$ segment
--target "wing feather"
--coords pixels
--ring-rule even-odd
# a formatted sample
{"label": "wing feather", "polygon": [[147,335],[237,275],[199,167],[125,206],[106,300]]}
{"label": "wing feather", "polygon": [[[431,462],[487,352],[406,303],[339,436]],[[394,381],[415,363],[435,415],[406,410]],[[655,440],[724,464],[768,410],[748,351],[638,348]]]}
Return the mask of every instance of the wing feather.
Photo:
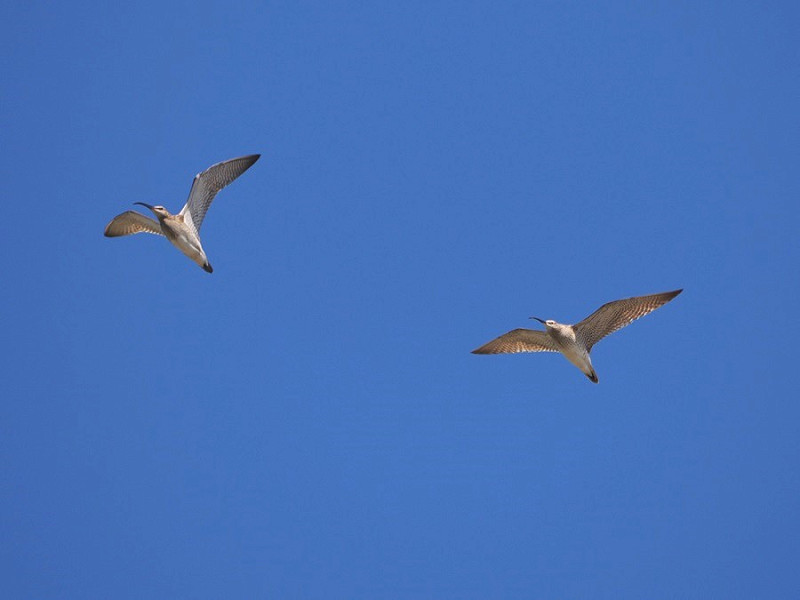
{"label": "wing feather", "polygon": [[124,236],[143,232],[158,235],[163,235],[159,223],[153,219],[134,211],[127,211],[115,217],[106,227],[104,234],[107,237],[113,237]]}
{"label": "wing feather", "polygon": [[481,354],[514,353],[527,352],[559,352],[546,332],[535,330],[520,328],[508,332],[482,346],[472,351],[472,353]]}
{"label": "wing feather", "polygon": [[665,304],[681,293],[682,289],[651,295],[628,298],[606,303],[589,316],[574,326],[576,333],[584,342],[589,350],[599,341],[606,336],[628,325],[637,319],[651,312]]}
{"label": "wing feather", "polygon": [[237,178],[258,160],[260,154],[254,154],[227,160],[216,164],[195,176],[188,199],[180,214],[184,216],[184,221],[195,228],[196,233],[198,233],[210,205],[219,191]]}

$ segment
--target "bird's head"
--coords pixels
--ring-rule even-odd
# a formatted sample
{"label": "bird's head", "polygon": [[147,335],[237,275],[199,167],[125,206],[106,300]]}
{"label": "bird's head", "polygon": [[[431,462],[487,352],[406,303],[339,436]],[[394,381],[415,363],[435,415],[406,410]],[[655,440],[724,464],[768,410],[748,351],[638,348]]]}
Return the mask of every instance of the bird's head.
{"label": "bird's head", "polygon": [[553,320],[543,320],[537,317],[530,317],[530,319],[533,319],[538,321],[545,325],[546,327],[550,328],[555,326],[558,324]]}
{"label": "bird's head", "polygon": [[162,218],[171,215],[163,206],[159,205],[151,205],[141,202],[135,202],[134,204],[142,205],[151,210],[154,214],[160,218]]}

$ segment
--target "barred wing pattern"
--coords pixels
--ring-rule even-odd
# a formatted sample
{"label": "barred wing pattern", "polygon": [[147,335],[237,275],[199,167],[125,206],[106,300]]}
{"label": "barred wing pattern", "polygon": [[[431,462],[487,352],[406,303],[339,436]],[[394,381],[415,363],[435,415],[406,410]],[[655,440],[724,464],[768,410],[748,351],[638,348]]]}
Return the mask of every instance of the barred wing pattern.
{"label": "barred wing pattern", "polygon": [[127,211],[113,218],[105,229],[104,235],[107,237],[113,237],[124,236],[144,232],[159,235],[163,235],[159,223],[153,219],[134,211]]}
{"label": "barred wing pattern", "polygon": [[259,154],[235,158],[213,165],[204,171],[195,176],[187,202],[180,213],[184,218],[184,222],[193,227],[198,234],[205,216],[211,203],[219,191],[237,178],[258,160]]}
{"label": "barred wing pattern", "polygon": [[549,337],[546,332],[521,328],[509,332],[472,351],[472,353],[477,354],[516,353],[525,352],[559,352]]}
{"label": "barred wing pattern", "polygon": [[585,319],[573,326],[577,335],[586,346],[588,352],[596,343],[606,336],[628,325],[637,319],[657,309],[671,300],[684,290],[680,289],[674,291],[613,301],[605,304]]}

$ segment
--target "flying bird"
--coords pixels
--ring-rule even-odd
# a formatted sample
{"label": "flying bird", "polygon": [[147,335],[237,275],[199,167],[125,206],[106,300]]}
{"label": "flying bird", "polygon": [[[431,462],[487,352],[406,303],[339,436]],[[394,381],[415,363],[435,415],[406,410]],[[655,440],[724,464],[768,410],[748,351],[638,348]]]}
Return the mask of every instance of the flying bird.
{"label": "flying bird", "polygon": [[164,236],[183,253],[209,273],[213,271],[200,242],[199,232],[207,211],[218,192],[237,178],[258,160],[260,154],[254,154],[231,159],[214,165],[194,177],[188,200],[180,212],[174,216],[161,205],[154,206],[141,202],[134,202],[149,209],[157,216],[157,221],[135,211],[127,211],[117,216],[105,227],[105,237],[116,237],[145,232]]}
{"label": "flying bird", "polygon": [[553,320],[544,320],[537,317],[529,317],[545,324],[545,331],[526,329],[522,328],[513,330],[472,351],[475,354],[486,354],[532,352],[560,352],[573,364],[581,370],[592,382],[597,383],[598,378],[590,360],[590,352],[593,346],[604,337],[628,325],[637,319],[653,311],[671,300],[684,290],[680,289],[674,291],[613,301],[605,304],[579,323],[572,325],[559,323]]}

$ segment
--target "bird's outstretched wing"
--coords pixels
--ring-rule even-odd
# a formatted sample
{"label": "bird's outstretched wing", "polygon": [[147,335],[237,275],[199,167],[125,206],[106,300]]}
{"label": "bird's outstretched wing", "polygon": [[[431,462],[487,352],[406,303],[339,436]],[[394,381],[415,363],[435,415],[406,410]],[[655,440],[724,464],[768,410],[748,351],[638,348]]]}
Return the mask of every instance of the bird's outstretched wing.
{"label": "bird's outstretched wing", "polygon": [[187,202],[180,213],[184,218],[184,222],[191,225],[198,234],[204,218],[211,203],[218,192],[237,178],[258,160],[260,154],[255,154],[231,159],[216,164],[195,176],[193,182]]}
{"label": "bird's outstretched wing", "polygon": [[127,211],[115,217],[106,227],[104,234],[107,237],[116,237],[145,232],[158,235],[163,235],[159,223],[153,219],[134,211]]}
{"label": "bird's outstretched wing", "polygon": [[477,354],[516,353],[525,352],[559,352],[547,334],[542,331],[520,328],[508,332],[472,351],[472,353]]}
{"label": "bird's outstretched wing", "polygon": [[651,312],[665,304],[682,292],[682,288],[678,290],[650,295],[629,298],[606,303],[589,316],[574,326],[576,334],[585,344],[588,350],[604,337],[628,325],[637,319]]}

